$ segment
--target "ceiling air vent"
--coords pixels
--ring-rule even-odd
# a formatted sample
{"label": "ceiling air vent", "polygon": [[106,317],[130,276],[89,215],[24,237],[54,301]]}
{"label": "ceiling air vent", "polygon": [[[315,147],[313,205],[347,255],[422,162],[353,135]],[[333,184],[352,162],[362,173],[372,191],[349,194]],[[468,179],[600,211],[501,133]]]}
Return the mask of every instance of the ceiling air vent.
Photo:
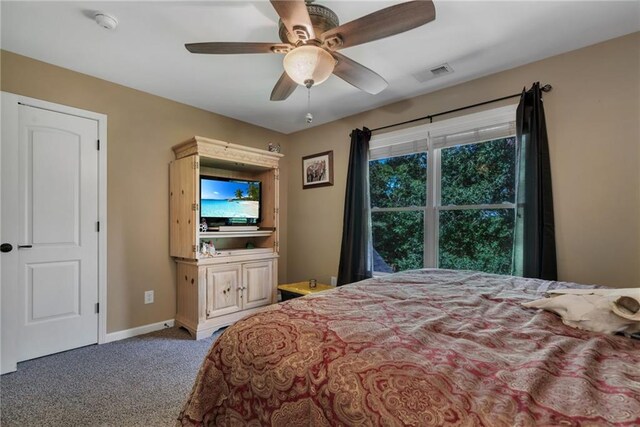
{"label": "ceiling air vent", "polygon": [[453,68],[449,64],[445,63],[431,68],[430,69],[413,74],[413,75],[419,82],[423,82],[445,75],[449,74],[453,72]]}
{"label": "ceiling air vent", "polygon": [[446,63],[431,69],[430,72],[436,77],[453,72],[453,70],[449,64]]}

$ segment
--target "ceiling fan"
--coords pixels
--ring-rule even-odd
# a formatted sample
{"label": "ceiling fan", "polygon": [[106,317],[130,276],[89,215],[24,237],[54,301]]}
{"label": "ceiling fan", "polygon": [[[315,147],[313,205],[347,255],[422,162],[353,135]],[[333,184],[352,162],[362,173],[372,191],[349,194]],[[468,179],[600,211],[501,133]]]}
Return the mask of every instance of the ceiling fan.
{"label": "ceiling fan", "polygon": [[391,36],[423,25],[435,19],[435,9],[431,0],[418,0],[401,3],[388,7],[341,25],[336,14],[330,9],[321,5],[312,3],[313,0],[271,0],[272,5],[280,17],[279,26],[279,37],[283,43],[217,42],[191,43],[184,45],[189,52],[201,54],[233,54],[266,53],[285,54],[283,65],[285,70],[273,89],[270,98],[273,102],[287,99],[299,84],[310,88],[325,81],[332,73],[359,89],[372,94],[377,94],[387,87],[388,83],[377,73],[339,53],[338,50]]}

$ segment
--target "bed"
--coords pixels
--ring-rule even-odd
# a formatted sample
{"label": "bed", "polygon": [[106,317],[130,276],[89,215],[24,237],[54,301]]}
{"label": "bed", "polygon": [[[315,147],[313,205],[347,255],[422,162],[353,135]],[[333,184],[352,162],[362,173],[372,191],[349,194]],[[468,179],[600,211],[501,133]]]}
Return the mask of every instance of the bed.
{"label": "bed", "polygon": [[485,426],[576,425],[640,425],[640,341],[626,337],[599,334],[569,328],[552,313],[522,307],[520,303],[539,298],[548,290],[582,286],[576,284],[527,279],[465,271],[423,269],[375,278],[275,305],[228,328],[213,345],[202,366],[192,392],[179,418],[178,425],[272,425],[276,426],[433,425]]}

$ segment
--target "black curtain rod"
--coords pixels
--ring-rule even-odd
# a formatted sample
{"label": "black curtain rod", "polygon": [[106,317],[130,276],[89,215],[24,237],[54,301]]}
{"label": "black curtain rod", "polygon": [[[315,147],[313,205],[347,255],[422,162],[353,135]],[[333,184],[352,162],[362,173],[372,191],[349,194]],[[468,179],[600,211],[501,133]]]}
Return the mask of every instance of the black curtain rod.
{"label": "black curtain rod", "polygon": [[[426,119],[430,120],[436,117],[464,110],[497,102],[512,98],[519,97],[521,96],[521,93],[511,95],[502,97],[466,106],[450,110],[429,115],[406,121],[393,124],[372,129],[369,131],[373,132],[393,127],[415,122]],[[552,90],[552,86],[550,84],[546,84],[540,89],[544,92],[549,92]]]}

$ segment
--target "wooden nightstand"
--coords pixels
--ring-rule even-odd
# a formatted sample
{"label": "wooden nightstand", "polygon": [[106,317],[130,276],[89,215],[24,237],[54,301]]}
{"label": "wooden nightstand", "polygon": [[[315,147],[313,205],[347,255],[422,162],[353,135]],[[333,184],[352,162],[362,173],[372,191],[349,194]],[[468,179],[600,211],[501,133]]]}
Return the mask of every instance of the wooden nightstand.
{"label": "wooden nightstand", "polygon": [[282,297],[282,301],[287,301],[287,300],[299,297],[306,295],[323,291],[334,288],[333,286],[318,283],[315,288],[310,288],[308,281],[289,284],[283,284],[276,287],[280,290]]}

